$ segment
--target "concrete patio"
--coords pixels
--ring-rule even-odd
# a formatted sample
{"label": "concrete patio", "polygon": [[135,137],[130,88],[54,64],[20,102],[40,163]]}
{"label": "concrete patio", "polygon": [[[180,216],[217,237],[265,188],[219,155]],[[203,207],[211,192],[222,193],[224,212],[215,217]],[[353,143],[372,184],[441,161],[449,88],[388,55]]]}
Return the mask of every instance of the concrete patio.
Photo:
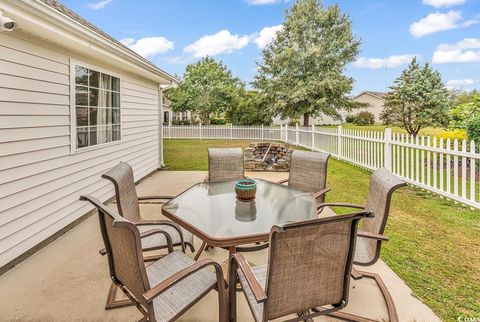
{"label": "concrete patio", "polygon": [[[104,306],[110,283],[106,258],[99,255],[98,250],[103,247],[98,225],[98,215],[93,215],[0,277],[0,320],[5,321],[135,321],[143,317],[134,307],[105,311]],[[377,264],[366,269],[381,275],[394,300],[400,321],[441,321],[430,309],[414,297],[408,287],[381,259]],[[193,184],[202,181],[206,172],[183,172],[163,171],[155,173],[138,184],[138,195],[167,194],[178,194]],[[372,281],[365,279],[351,282],[350,301],[345,311],[362,315],[380,321],[387,319],[386,308],[378,290]],[[209,321],[216,320],[218,307],[216,293],[212,292],[181,317],[180,321]],[[238,321],[254,321],[242,294],[238,295]],[[160,205],[141,205],[144,218],[156,218],[160,217]],[[216,248],[203,253],[201,258],[212,257],[222,263],[227,258],[227,251]],[[245,255],[254,266],[266,263],[266,250]],[[286,179],[287,173],[247,173],[248,176],[272,180]],[[332,319],[317,318],[318,322]],[[196,248],[200,246],[200,241],[196,239]]]}

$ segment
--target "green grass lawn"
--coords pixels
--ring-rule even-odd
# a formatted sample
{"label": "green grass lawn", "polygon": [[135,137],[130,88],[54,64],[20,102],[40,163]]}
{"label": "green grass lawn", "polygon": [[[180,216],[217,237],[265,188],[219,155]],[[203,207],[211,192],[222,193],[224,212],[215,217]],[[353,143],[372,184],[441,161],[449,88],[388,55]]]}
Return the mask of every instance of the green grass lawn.
{"label": "green grass lawn", "polygon": [[[480,317],[480,212],[471,210],[419,189],[410,187],[399,190],[394,194],[392,207],[386,233],[391,240],[384,244],[381,257],[408,285],[417,297],[434,310],[443,320],[456,321],[458,316],[473,317]],[[166,165],[172,170],[207,170],[207,147],[246,147],[249,141],[191,140],[165,140],[164,153]],[[328,195],[327,200],[363,203],[367,195],[370,173],[357,167],[345,163],[332,158],[329,162],[327,183],[332,190]]]}

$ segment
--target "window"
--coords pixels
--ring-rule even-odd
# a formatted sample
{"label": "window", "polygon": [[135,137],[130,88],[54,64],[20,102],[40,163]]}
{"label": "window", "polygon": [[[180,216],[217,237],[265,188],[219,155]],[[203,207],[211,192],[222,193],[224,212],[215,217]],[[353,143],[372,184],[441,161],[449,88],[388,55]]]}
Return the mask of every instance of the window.
{"label": "window", "polygon": [[182,120],[188,120],[188,116],[187,112],[183,111],[185,112],[182,112]]}
{"label": "window", "polygon": [[77,65],[75,68],[75,99],[76,133],[76,148],[82,148],[120,140],[120,79],[116,77]]}
{"label": "window", "polygon": [[164,111],[163,119],[163,123],[166,124],[170,123],[169,122],[169,113],[168,111]]}

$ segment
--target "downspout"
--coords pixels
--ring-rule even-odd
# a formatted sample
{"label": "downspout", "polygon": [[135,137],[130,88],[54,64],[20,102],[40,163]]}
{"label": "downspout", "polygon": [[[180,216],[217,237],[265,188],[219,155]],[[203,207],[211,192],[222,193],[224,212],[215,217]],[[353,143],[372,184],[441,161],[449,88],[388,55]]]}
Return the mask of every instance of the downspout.
{"label": "downspout", "polygon": [[158,143],[159,154],[158,159],[158,168],[160,169],[164,167],[165,166],[164,162],[163,145],[163,111],[164,113],[163,106],[163,91],[175,85],[173,82],[172,84],[164,85],[159,85],[158,91],[159,103],[158,124],[159,122],[158,131],[159,138]]}

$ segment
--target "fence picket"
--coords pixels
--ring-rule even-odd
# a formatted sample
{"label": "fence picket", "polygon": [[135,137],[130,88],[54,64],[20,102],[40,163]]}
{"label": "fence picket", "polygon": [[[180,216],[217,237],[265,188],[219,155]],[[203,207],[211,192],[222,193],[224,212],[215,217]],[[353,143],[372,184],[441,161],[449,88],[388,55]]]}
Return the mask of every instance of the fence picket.
{"label": "fence picket", "polygon": [[[454,195],[458,195],[458,154],[454,154],[453,167],[453,182],[454,188],[453,186]],[[458,150],[458,141],[456,138],[454,141],[453,149],[456,153]]]}
{"label": "fence picket", "polygon": [[[476,178],[475,171],[476,169],[475,158],[470,158],[470,200],[475,203],[475,188]],[[470,145],[470,153],[475,153],[475,142],[471,140]]]}
{"label": "fence picket", "polygon": [[[438,188],[442,191],[445,191],[444,186],[444,155],[443,153],[439,153],[439,167],[440,165],[439,179],[440,187]],[[439,144],[439,148],[443,150],[444,148],[444,143],[443,138],[440,138]]]}
{"label": "fence picket", "polygon": [[[462,156],[461,163],[462,171],[461,176],[462,174],[462,183],[461,181],[462,189],[462,197],[466,199],[467,197],[467,190],[466,188],[467,184],[466,180],[467,172],[467,158],[464,156]],[[462,152],[466,153],[467,151],[467,144],[465,139],[463,140],[462,141]]]}

